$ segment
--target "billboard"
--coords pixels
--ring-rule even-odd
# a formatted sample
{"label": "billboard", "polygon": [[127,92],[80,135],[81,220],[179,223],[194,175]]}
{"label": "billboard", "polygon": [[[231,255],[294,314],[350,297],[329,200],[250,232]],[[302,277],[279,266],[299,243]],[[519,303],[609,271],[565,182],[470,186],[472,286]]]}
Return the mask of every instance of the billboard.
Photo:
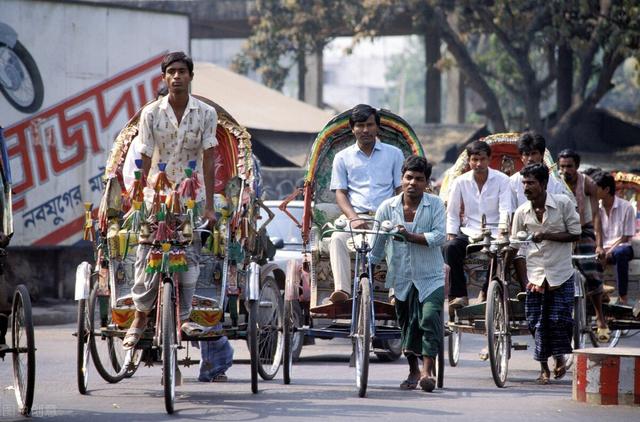
{"label": "billboard", "polygon": [[127,121],[140,107],[153,98],[161,81],[160,64],[163,54],[168,51],[189,50],[189,21],[186,15],[153,12],[68,2],[3,0],[0,21],[0,123],[3,127],[13,179],[14,246],[70,245],[80,240],[84,216],[84,202],[99,203],[101,187],[100,178],[113,140]]}

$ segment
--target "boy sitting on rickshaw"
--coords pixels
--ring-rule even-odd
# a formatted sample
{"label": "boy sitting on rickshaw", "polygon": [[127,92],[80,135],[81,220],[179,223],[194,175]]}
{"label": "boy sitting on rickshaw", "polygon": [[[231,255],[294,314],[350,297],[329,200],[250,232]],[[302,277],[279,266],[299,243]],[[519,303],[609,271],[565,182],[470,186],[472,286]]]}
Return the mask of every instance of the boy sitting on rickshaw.
{"label": "boy sitting on rickshaw", "polygon": [[[373,215],[382,201],[400,192],[401,170],[403,159],[402,151],[396,147],[382,142],[376,137],[380,124],[380,118],[375,108],[368,105],[360,104],[354,107],[349,118],[349,124],[357,142],[337,153],[333,162],[330,190],[335,191],[336,202],[343,214],[340,218],[350,220]],[[349,299],[351,292],[351,261],[347,241],[352,236],[347,232],[333,232],[330,242],[330,259],[335,288],[329,299],[333,303],[340,303]],[[354,229],[361,228],[367,222],[357,221],[350,226]]]}
{"label": "boy sitting on rickshaw", "polygon": [[[435,361],[443,336],[442,312],[444,297],[444,262],[440,248],[445,239],[445,208],[441,199],[434,195],[425,193],[431,174],[432,167],[424,157],[410,156],[405,161],[402,167],[402,193],[383,202],[376,213],[375,219],[379,221],[389,220],[398,228],[398,232],[404,236],[407,243],[391,240],[376,242],[371,255],[371,263],[378,263],[386,255],[388,270],[386,278],[386,287],[394,289],[396,314],[401,330],[402,347],[409,364],[409,375],[400,385],[401,389],[407,390],[414,389],[419,385],[424,391],[431,392],[435,387]],[[423,364],[421,369],[419,363],[420,358]]]}

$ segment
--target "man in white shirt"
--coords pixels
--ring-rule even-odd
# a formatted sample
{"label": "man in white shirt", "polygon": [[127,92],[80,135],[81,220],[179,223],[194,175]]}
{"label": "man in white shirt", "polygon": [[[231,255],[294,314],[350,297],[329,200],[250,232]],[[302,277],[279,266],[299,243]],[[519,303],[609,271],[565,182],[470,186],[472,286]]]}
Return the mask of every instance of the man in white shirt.
{"label": "man in white shirt", "polygon": [[[204,183],[204,192],[198,191],[197,202],[204,202],[203,216],[213,225],[216,220],[213,205],[215,164],[215,157],[217,114],[214,108],[198,100],[189,94],[189,86],[193,76],[193,62],[183,51],[166,54],[161,64],[162,77],[170,93],[160,100],[150,104],[142,110],[139,125],[139,138],[143,174],[151,185],[158,174],[158,163],[166,163],[166,176],[171,184],[179,183],[190,160],[196,161],[196,171],[203,175]],[[140,242],[136,255],[135,278],[132,294],[136,310],[134,320],[124,339],[123,344],[125,348],[133,348],[142,334],[147,321],[147,314],[155,306],[160,273],[146,274],[147,260],[151,245]],[[191,311],[191,303],[199,272],[199,261],[200,243],[196,238],[186,250],[188,270],[180,275],[180,322],[187,322]]]}
{"label": "man in white shirt", "polygon": [[545,192],[549,175],[547,167],[542,164],[534,164],[524,168],[521,172],[523,176],[524,192],[528,200],[515,211],[512,229],[512,237],[517,237],[517,232],[524,231],[531,233],[534,244],[526,247],[526,258],[527,270],[526,275],[527,295],[525,303],[525,312],[529,328],[534,335],[535,343],[534,359],[541,363],[541,373],[537,380],[541,384],[547,384],[551,375],[547,360],[553,355],[555,363],[554,375],[556,379],[562,378],[566,372],[564,354],[572,352],[571,343],[573,324],[572,314],[574,298],[572,256],[573,242],[578,240],[582,231],[579,216],[571,199],[565,195],[556,195]]}
{"label": "man in white shirt", "polygon": [[612,174],[601,172],[594,175],[593,179],[597,186],[597,195],[600,201],[599,212],[603,235],[603,249],[598,260],[603,264],[615,264],[618,290],[621,304],[627,304],[627,299],[629,275],[629,261],[634,258],[633,248],[629,242],[635,234],[635,211],[631,203],[615,195],[616,184]]}
{"label": "man in white shirt", "polygon": [[487,143],[482,141],[474,141],[467,146],[466,150],[468,155],[470,170],[462,175],[455,179],[451,187],[447,204],[447,219],[446,223],[447,241],[443,250],[445,261],[450,266],[450,277],[449,306],[456,308],[466,306],[468,302],[466,281],[463,267],[466,254],[466,248],[469,243],[467,236],[461,233],[460,227],[466,227],[479,233],[482,222],[482,215],[486,217],[487,225],[496,236],[499,223],[506,223],[507,219],[511,212],[511,192],[509,184],[509,177],[499,171],[489,168],[491,149]]}
{"label": "man in white shirt", "polygon": [[[401,171],[404,158],[402,151],[394,146],[383,143],[376,137],[380,124],[380,118],[375,108],[361,103],[353,108],[349,119],[349,123],[357,142],[337,153],[333,162],[330,189],[336,193],[336,202],[343,214],[340,218],[352,220],[362,217],[373,217],[381,202],[401,192]],[[347,241],[352,235],[347,232],[333,232],[330,242],[330,259],[335,289],[329,299],[333,304],[348,300],[351,290],[351,261]],[[356,221],[350,226],[355,229],[364,226],[364,221]]]}

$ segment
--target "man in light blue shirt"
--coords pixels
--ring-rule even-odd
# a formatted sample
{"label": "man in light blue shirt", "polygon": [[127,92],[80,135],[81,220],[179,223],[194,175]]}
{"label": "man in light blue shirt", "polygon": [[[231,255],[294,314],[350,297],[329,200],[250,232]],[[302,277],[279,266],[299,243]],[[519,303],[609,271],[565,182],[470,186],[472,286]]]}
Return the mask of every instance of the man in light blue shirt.
{"label": "man in light blue shirt", "polygon": [[[330,189],[336,193],[336,202],[343,214],[341,218],[351,220],[364,216],[373,216],[382,201],[400,192],[401,176],[401,169],[404,157],[401,150],[393,146],[383,143],[376,137],[380,124],[380,118],[376,110],[368,105],[360,104],[353,108],[349,119],[349,123],[357,142],[337,153],[333,162]],[[352,236],[347,232],[333,232],[330,242],[330,258],[334,283],[334,291],[330,297],[330,302],[337,303],[348,300],[351,290],[351,263],[347,240]],[[350,226],[355,229],[362,227],[365,223],[357,220]]]}
{"label": "man in light blue shirt", "polygon": [[[386,255],[388,270],[386,278],[386,287],[394,289],[396,314],[401,330],[402,347],[410,368],[409,376],[400,385],[400,389],[415,389],[419,383],[423,390],[431,392],[434,388],[435,361],[443,336],[443,323],[442,316],[444,297],[444,261],[440,247],[445,243],[445,209],[443,201],[438,197],[424,192],[428,184],[432,168],[425,158],[416,156],[409,156],[402,166],[402,193],[383,202],[376,213],[376,221],[390,220],[397,227],[400,234],[404,235],[406,242],[396,241],[386,237],[386,242],[378,238],[374,245],[370,258],[372,264],[378,263]],[[423,362],[422,372],[418,361],[420,357]]]}

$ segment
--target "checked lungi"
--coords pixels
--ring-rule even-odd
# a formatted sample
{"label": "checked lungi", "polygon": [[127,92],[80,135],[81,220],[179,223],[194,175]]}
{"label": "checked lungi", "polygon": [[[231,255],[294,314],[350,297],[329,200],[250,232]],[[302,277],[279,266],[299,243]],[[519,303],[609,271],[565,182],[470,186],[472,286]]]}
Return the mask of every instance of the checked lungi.
{"label": "checked lungi", "polygon": [[412,285],[405,301],[396,300],[395,306],[398,323],[401,329],[401,339],[403,352],[406,356],[410,355],[436,357],[443,341],[443,315],[444,287],[439,287],[421,303],[419,299],[418,290]]}
{"label": "checked lungi", "polygon": [[534,293],[528,289],[525,304],[525,312],[529,328],[535,340],[534,360],[544,362],[551,356],[566,354],[572,352],[571,342],[573,329],[573,323],[572,312],[574,304],[574,285],[572,276],[559,287],[552,290],[546,287],[544,293]]}

